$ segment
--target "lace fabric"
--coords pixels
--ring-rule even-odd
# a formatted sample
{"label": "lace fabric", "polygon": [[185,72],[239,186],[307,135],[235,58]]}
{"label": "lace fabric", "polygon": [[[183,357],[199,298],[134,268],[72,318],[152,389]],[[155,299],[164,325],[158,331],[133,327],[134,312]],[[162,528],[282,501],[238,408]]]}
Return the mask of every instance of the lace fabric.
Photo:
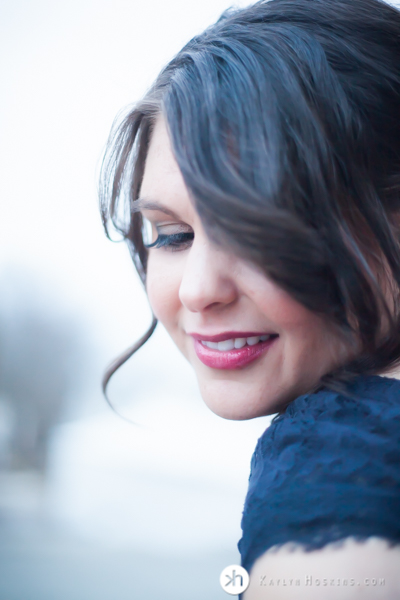
{"label": "lace fabric", "polygon": [[274,419],[259,440],[252,458],[248,492],[245,501],[241,524],[243,535],[238,544],[243,566],[249,571],[256,559],[272,546],[295,542],[303,545],[306,551],[316,549],[351,536],[361,540],[375,535],[384,538],[393,544],[400,543],[400,381],[376,376],[362,376],[350,385],[348,395],[326,390],[299,397],[288,406],[285,412]]}

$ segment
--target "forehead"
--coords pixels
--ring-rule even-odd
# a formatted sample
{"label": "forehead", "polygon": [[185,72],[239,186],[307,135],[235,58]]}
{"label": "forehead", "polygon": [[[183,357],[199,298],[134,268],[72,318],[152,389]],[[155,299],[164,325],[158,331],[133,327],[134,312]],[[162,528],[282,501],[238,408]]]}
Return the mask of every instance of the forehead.
{"label": "forehead", "polygon": [[161,114],[157,119],[154,128],[151,139],[145,164],[144,174],[140,194],[143,199],[161,202],[169,208],[175,211],[193,211],[191,200],[182,176],[172,151],[171,144],[164,117]]}

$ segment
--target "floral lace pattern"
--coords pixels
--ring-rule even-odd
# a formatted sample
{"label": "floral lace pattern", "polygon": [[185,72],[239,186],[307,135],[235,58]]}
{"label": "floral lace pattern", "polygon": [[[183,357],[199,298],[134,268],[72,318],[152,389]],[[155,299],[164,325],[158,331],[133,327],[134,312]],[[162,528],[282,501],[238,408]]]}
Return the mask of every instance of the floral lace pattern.
{"label": "floral lace pattern", "polygon": [[275,417],[258,442],[252,458],[248,492],[246,498],[241,522],[243,535],[238,544],[243,566],[249,571],[256,559],[272,546],[293,542],[301,543],[306,551],[320,548],[327,544],[351,536],[359,540],[378,535],[394,544],[400,544],[400,381],[377,376],[361,376],[349,386],[349,395],[326,390],[299,397],[291,403],[283,414]]}

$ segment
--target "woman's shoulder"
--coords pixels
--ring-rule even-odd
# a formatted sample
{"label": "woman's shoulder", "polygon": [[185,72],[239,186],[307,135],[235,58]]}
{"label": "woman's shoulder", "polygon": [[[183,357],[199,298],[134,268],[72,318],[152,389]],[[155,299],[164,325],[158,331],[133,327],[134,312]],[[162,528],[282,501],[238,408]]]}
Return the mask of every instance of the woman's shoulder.
{"label": "woman's shoulder", "polygon": [[301,396],[289,404],[285,412],[276,416],[258,441],[254,457],[254,462],[261,458],[279,459],[286,463],[291,447],[298,460],[305,455],[317,461],[320,457],[319,452],[335,455],[342,449],[365,450],[372,444],[378,445],[385,454],[389,444],[400,444],[400,380],[376,376],[363,376],[358,378],[341,391],[323,389],[315,393]]}
{"label": "woman's shoulder", "polygon": [[314,421],[322,422],[327,419],[338,424],[343,423],[352,423],[359,428],[363,428],[376,418],[389,418],[389,410],[391,415],[400,415],[400,380],[381,376],[359,376],[348,384],[339,384],[337,389],[323,388],[316,392],[300,396],[290,403],[284,412],[273,419],[272,423],[278,423],[282,420],[309,424]]}
{"label": "woman's shoulder", "polygon": [[289,542],[299,543],[310,549],[316,549],[349,536],[361,539],[377,536],[400,543],[400,411],[400,381],[381,377],[359,377],[345,392],[324,390],[297,398],[283,413],[275,418],[259,440],[252,458],[249,486],[242,518],[243,535],[239,545],[243,566],[250,566],[254,560],[269,548]]}

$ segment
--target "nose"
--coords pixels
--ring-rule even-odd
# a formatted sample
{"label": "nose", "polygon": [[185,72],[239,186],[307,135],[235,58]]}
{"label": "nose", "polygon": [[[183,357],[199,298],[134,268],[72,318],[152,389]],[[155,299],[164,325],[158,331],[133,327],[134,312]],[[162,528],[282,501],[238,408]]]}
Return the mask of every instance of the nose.
{"label": "nose", "polygon": [[201,312],[212,309],[221,309],[235,302],[238,294],[233,275],[232,257],[229,252],[217,246],[206,237],[196,238],[188,251],[179,290],[179,297],[182,304],[191,312]]}

